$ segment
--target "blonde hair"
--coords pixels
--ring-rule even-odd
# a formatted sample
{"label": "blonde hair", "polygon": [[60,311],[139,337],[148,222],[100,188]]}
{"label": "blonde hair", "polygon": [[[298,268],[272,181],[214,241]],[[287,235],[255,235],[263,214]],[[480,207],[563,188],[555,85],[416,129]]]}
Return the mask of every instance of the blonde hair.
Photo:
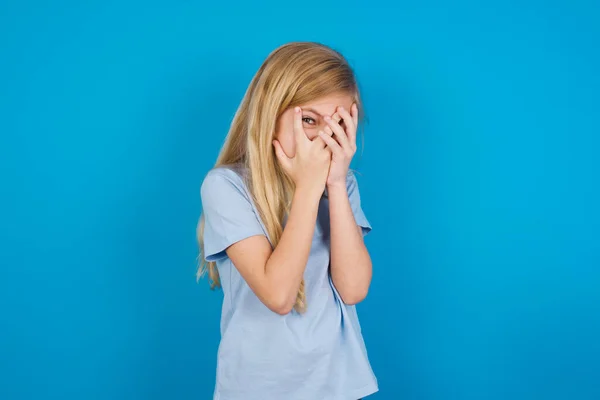
{"label": "blonde hair", "polygon": [[[283,219],[290,209],[294,186],[293,182],[281,168],[276,158],[272,144],[277,127],[277,122],[282,113],[288,109],[334,93],[346,93],[352,96],[359,109],[359,116],[363,116],[358,87],[353,70],[343,56],[335,50],[322,44],[313,42],[292,42],[279,47],[269,54],[253,78],[232,121],[227,137],[214,167],[240,164],[248,171],[246,183],[255,206],[264,225],[273,248],[278,244],[283,231]],[[220,286],[219,276],[215,262],[207,262],[202,254],[203,249],[204,218],[202,214],[198,223],[197,237],[200,248],[199,263],[197,274],[198,279],[207,272],[211,283],[211,289]],[[294,308],[298,313],[307,310],[304,280],[300,284]]]}

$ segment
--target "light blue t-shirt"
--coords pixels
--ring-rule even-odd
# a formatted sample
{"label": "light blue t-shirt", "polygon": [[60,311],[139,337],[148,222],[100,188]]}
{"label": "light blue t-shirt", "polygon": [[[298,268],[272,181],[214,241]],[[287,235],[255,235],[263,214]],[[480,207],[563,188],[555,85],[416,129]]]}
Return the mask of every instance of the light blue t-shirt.
{"label": "light blue t-shirt", "polygon": [[[325,194],[320,201],[317,222],[307,265],[304,273],[307,304],[307,311],[302,315],[295,311],[283,316],[268,309],[253,292],[227,256],[225,249],[236,242],[255,235],[268,236],[243,180],[244,172],[240,167],[220,167],[209,171],[202,184],[201,195],[205,221],[204,240],[204,256],[207,261],[216,261],[224,296],[221,321],[221,341],[218,349],[216,383],[213,400],[355,400],[378,391],[377,381],[370,366],[355,307],[343,303],[332,282],[329,271],[330,260],[329,205]],[[356,222],[366,234],[372,229],[361,208],[359,191],[354,173],[350,173],[347,180],[348,194]]]}

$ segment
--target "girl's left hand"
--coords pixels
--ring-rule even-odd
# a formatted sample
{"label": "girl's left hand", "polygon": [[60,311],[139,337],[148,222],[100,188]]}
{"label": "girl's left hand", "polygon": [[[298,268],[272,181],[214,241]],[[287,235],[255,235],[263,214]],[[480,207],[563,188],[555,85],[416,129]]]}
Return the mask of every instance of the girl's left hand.
{"label": "girl's left hand", "polygon": [[[326,183],[328,187],[339,185],[346,187],[346,181],[349,168],[352,159],[357,149],[356,142],[356,136],[358,120],[358,110],[356,104],[352,104],[351,113],[339,106],[333,117],[325,116],[325,120],[328,125],[324,131],[319,131],[319,135],[325,142],[332,152],[332,159]],[[340,116],[344,123],[346,130],[336,121],[336,114]]]}

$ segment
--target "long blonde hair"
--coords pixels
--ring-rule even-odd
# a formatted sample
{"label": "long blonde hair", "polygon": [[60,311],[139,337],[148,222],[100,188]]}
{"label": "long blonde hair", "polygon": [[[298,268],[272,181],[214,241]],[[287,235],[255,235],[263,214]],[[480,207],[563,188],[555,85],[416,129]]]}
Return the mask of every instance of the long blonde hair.
{"label": "long blonde hair", "polygon": [[[272,144],[277,127],[277,122],[282,113],[289,108],[304,104],[334,93],[346,93],[352,96],[358,107],[360,117],[362,112],[358,86],[352,69],[345,58],[337,51],[320,43],[310,42],[292,42],[279,47],[269,54],[253,78],[232,121],[227,137],[214,167],[240,164],[248,171],[246,184],[274,249],[282,236],[284,216],[289,213],[294,187],[293,182],[283,170],[277,161]],[[199,263],[197,274],[198,279],[208,271],[212,289],[221,285],[215,262],[207,262],[202,254],[203,250],[204,216],[199,219],[197,237],[200,248]],[[305,281],[301,280],[294,309],[299,312],[304,312],[306,308]]]}

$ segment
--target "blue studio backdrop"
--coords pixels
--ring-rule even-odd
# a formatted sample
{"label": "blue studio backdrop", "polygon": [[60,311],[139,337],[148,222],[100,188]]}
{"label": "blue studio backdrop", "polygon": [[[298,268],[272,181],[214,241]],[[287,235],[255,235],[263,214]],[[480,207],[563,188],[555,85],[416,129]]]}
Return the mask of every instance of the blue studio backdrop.
{"label": "blue studio backdrop", "polygon": [[366,238],[374,261],[374,278],[368,298],[359,308],[363,331],[381,390],[372,399],[459,400],[491,399],[600,400],[600,51],[600,4],[596,1],[438,1],[385,3],[210,3],[195,1],[4,1],[0,5],[0,170],[1,174],[0,399],[211,399],[218,341],[221,293],[209,291],[207,281],[195,282],[195,224],[200,213],[199,184],[214,162],[236,108],[253,74],[270,51],[287,41],[308,40],[323,42],[343,52],[354,66],[362,88],[368,116],[362,149],[355,162],[365,210],[375,230]]}

